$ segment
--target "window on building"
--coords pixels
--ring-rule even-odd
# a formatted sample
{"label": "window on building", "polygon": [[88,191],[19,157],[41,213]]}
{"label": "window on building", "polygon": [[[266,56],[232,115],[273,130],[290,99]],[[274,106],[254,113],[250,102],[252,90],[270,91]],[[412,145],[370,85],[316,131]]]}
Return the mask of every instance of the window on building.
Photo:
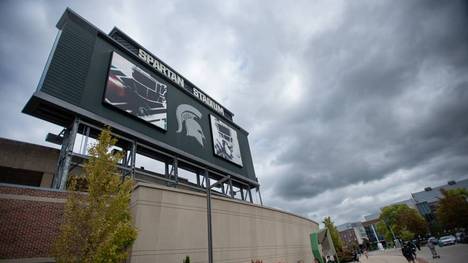
{"label": "window on building", "polygon": [[13,168],[8,167],[0,166],[0,183],[17,184],[21,185],[36,186],[40,186],[43,174],[42,172]]}

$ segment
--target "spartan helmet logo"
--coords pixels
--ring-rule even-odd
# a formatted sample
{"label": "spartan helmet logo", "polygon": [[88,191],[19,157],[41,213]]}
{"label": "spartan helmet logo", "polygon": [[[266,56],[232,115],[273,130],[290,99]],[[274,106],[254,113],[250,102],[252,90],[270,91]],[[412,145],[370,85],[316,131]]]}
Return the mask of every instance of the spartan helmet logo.
{"label": "spartan helmet logo", "polygon": [[186,136],[190,136],[195,138],[201,145],[203,148],[203,141],[205,138],[203,131],[200,125],[195,118],[202,119],[202,114],[197,109],[190,105],[186,104],[182,104],[177,107],[176,112],[178,124],[178,128],[177,133],[181,133],[183,129],[183,124],[185,123],[186,132]]}

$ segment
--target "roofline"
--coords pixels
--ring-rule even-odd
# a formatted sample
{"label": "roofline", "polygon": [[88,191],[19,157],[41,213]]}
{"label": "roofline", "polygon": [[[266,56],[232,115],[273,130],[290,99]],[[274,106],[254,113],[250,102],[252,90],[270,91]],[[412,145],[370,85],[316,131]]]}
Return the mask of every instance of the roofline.
{"label": "roofline", "polygon": [[[443,189],[445,187],[449,186],[449,184],[443,184],[445,185],[440,185],[435,187],[431,187],[431,191]],[[459,184],[461,182],[468,181],[468,177],[466,177],[466,178],[458,180],[459,181],[455,181],[456,183],[455,185]],[[411,193],[411,195],[416,202],[416,200],[414,199],[414,195],[417,194],[427,192],[429,192],[424,190],[422,191]]]}

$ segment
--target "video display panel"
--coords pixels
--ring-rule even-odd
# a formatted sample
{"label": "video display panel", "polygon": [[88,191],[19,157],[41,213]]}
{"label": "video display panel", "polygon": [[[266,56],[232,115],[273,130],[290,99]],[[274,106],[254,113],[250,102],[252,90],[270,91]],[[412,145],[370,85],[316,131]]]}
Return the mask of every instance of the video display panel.
{"label": "video display panel", "polygon": [[118,54],[115,51],[112,56],[111,65],[109,71],[104,98],[104,102],[146,121],[164,130],[167,130],[167,85],[160,82],[134,64]]}
{"label": "video display panel", "polygon": [[224,122],[218,118],[213,115],[210,115],[211,128],[214,151],[214,154],[238,165],[243,166],[240,150],[239,143],[236,130],[235,130],[229,126]]}
{"label": "video display panel", "polygon": [[[116,28],[108,35],[74,13],[67,10],[57,25],[61,32],[53,49],[50,60],[37,89],[24,108],[23,112],[67,128],[77,115],[92,123],[112,126],[115,132],[128,136],[140,143],[157,149],[167,154],[180,156],[181,160],[192,162],[219,173],[228,174],[235,178],[255,185],[258,180],[256,176],[248,140],[248,132],[235,124],[232,120],[232,113],[216,102],[200,89],[127,35]],[[240,155],[234,142],[236,136],[232,137],[232,142],[228,139],[218,139],[216,155],[211,130],[210,113],[236,131]],[[177,109],[183,104],[192,106],[194,109],[178,112]],[[231,133],[226,130],[216,137]],[[146,56],[141,56],[141,50],[146,51]]]}

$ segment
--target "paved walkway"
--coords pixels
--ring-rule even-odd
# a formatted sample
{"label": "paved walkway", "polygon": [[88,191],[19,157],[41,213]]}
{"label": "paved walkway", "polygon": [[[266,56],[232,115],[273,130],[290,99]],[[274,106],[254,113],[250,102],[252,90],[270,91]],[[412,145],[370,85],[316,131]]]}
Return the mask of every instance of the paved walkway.
{"label": "paved walkway", "polygon": [[[441,257],[440,259],[433,259],[429,249],[426,247],[422,247],[421,251],[417,251],[417,263],[464,263],[468,262],[468,244],[456,244],[458,245],[443,247],[435,247]],[[364,255],[360,259],[360,263],[407,263],[407,261],[402,255],[400,249],[387,249],[389,250],[371,252],[367,260]]]}
{"label": "paved walkway", "polygon": [[381,254],[376,254],[378,255],[372,254],[374,255],[369,255],[369,257],[367,260],[364,255],[360,258],[360,262],[363,263],[408,263],[406,259],[402,256],[393,255]]}

